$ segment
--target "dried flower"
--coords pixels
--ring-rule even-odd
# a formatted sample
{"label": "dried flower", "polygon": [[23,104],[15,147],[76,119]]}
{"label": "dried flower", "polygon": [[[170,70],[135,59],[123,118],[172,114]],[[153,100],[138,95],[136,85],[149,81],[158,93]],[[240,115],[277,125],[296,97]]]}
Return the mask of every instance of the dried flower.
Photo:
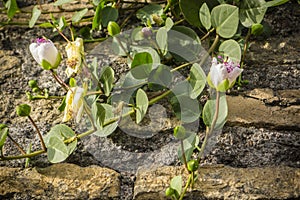
{"label": "dried flower", "polygon": [[86,91],[86,89],[79,87],[71,87],[66,96],[66,106],[64,112],[63,122],[69,121],[70,119],[75,118],[76,122],[78,123],[80,120],[83,112],[84,104],[84,98]]}
{"label": "dried flower", "polygon": [[68,59],[67,62],[67,66],[66,73],[68,77],[72,77],[71,76],[80,72],[82,64],[82,57],[84,53],[84,49],[83,42],[82,38],[75,38],[77,39],[73,42],[69,42],[67,45],[65,49],[66,49]]}
{"label": "dried flower", "polygon": [[34,42],[30,44],[29,48],[32,55],[38,64],[39,64],[46,70],[52,69],[56,69],[60,63],[61,59],[61,56],[57,49],[51,40],[43,38],[39,38],[34,41]]}

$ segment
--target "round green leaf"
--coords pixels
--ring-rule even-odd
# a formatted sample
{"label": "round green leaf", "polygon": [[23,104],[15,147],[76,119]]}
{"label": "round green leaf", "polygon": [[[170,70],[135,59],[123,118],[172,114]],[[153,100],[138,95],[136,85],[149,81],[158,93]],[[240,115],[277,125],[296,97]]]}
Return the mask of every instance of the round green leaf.
{"label": "round green leaf", "polygon": [[211,15],[212,21],[212,25],[216,30],[216,31],[221,37],[225,38],[229,38],[233,37],[237,30],[239,21],[238,11],[238,7],[226,4],[222,4],[222,5],[217,6],[212,10]]}
{"label": "round green leaf", "polygon": [[247,27],[251,27],[254,24],[260,24],[263,19],[266,12],[267,8],[265,5],[266,2],[263,0],[248,0],[246,1],[241,1],[240,8],[240,20],[243,26]]}
{"label": "round green leaf", "polygon": [[232,39],[231,39],[224,41],[219,47],[219,52],[222,52],[226,58],[227,55],[231,60],[235,62],[239,62],[241,59],[241,49],[239,43]]}
{"label": "round green leaf", "polygon": [[211,27],[211,16],[210,11],[206,3],[203,3],[205,4],[201,4],[203,5],[201,6],[199,14],[200,20],[202,24],[206,29],[207,30],[209,30]]}
{"label": "round green leaf", "polygon": [[178,194],[181,194],[182,188],[182,176],[178,175],[180,176],[176,176],[171,179],[170,186],[171,188],[178,192]]}
{"label": "round green leaf", "polygon": [[162,87],[169,87],[172,82],[173,76],[173,75],[170,70],[170,68],[164,65],[160,65],[155,69],[152,70],[149,76],[148,81],[150,83],[152,83]]}

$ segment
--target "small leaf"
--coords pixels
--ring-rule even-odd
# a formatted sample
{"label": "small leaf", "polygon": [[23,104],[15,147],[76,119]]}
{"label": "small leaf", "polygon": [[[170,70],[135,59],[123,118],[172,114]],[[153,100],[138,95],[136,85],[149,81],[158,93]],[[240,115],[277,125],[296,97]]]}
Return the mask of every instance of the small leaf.
{"label": "small leaf", "polygon": [[[101,108],[101,112],[99,109],[98,111],[98,115],[101,121],[104,121],[100,127],[98,124],[97,127],[97,131],[93,134],[96,135],[100,137],[106,137],[113,133],[116,129],[118,126],[118,122],[114,122],[108,125],[105,125],[105,122],[106,123],[113,118],[114,118],[114,115],[112,106],[108,104],[100,104]],[[94,112],[94,108],[92,106],[92,112]],[[106,126],[101,126],[103,125],[104,125]]]}
{"label": "small leaf", "polygon": [[266,6],[263,6],[267,3],[263,0],[248,0],[246,1],[241,1],[240,8],[240,15],[239,13],[240,20],[243,26],[247,27],[251,27],[253,24],[257,24],[261,23],[263,19],[266,12],[267,8]]}
{"label": "small leaf", "polygon": [[134,78],[139,79],[143,79],[148,77],[152,69],[152,64],[153,62],[151,54],[150,54],[146,52],[143,52],[135,54],[134,58],[131,64],[131,72]]}
{"label": "small leaf", "polygon": [[147,111],[149,103],[147,95],[142,89],[138,89],[136,96],[136,122],[137,124],[141,122],[145,115]]}
{"label": "small leaf", "polygon": [[206,83],[206,76],[204,72],[198,63],[194,63],[190,71],[190,76],[189,83],[191,84],[192,90],[190,94],[190,97],[193,99],[197,98],[200,95],[204,88]]}
{"label": "small leaf", "polygon": [[72,22],[76,23],[80,21],[88,11],[88,8],[84,8],[86,9],[83,9],[74,13],[74,15],[72,17]]}
{"label": "small leaf", "polygon": [[96,30],[100,28],[101,22],[102,10],[104,7],[104,5],[105,1],[102,1],[102,2],[98,4],[95,12],[92,24],[92,30],[95,30],[96,28]]}
{"label": "small leaf", "polygon": [[58,108],[58,110],[62,112],[62,110],[63,112],[66,106],[66,97],[65,95],[61,103]]}
{"label": "small leaf", "polygon": [[38,6],[34,6],[34,7],[32,11],[32,16],[30,21],[29,22],[29,27],[32,28],[35,24],[39,17],[41,13],[41,12],[38,8]]}
{"label": "small leaf", "polygon": [[168,50],[167,41],[168,43],[168,32],[166,28],[164,27],[162,27],[158,29],[156,36],[156,41],[159,47],[159,49],[162,53],[163,55],[167,55],[166,54]]}
{"label": "small leaf", "polygon": [[7,138],[7,136],[9,132],[9,131],[8,127],[4,127],[0,129],[0,151],[1,151],[4,144]]}
{"label": "small leaf", "polygon": [[[193,153],[196,147],[199,143],[199,138],[196,133],[191,132],[187,132],[186,135],[185,139],[183,140],[184,152],[185,157],[187,162],[190,160]],[[183,155],[181,146],[180,148],[179,146],[178,151],[178,155],[179,159],[183,164],[184,162]]]}
{"label": "small leaf", "polygon": [[203,3],[205,4],[201,4],[203,5],[201,6],[199,14],[200,20],[202,24],[206,29],[207,30],[209,30],[211,27],[211,18],[210,11],[206,3]]}
{"label": "small leaf", "polygon": [[102,23],[103,27],[107,27],[109,22],[112,21],[116,21],[118,18],[118,10],[115,8],[108,6],[106,8],[105,6],[102,10],[101,17],[102,15]]}
{"label": "small leaf", "polygon": [[58,0],[53,4],[56,6],[60,6],[64,4],[69,3],[75,0]]}
{"label": "small leaf", "polygon": [[114,71],[110,66],[109,68],[108,66],[103,68],[100,76],[100,82],[103,83],[103,87],[104,93],[106,96],[110,96],[109,95],[113,87],[114,79]]}
{"label": "small leaf", "polygon": [[[217,130],[221,129],[224,125],[226,121],[228,110],[227,105],[226,96],[224,93],[224,95],[220,97],[219,108],[219,112],[218,116],[214,129]],[[212,122],[215,114],[216,108],[216,101],[215,99],[213,100],[208,100],[204,106],[203,111],[203,120],[206,126],[210,127],[211,129]]]}
{"label": "small leaf", "polygon": [[170,17],[168,17],[165,22],[165,26],[164,26],[168,32],[172,27],[173,27],[174,23]]}
{"label": "small leaf", "polygon": [[94,120],[94,124],[98,127],[96,128],[102,129],[102,128],[104,124],[106,112],[104,106],[103,108],[103,104],[98,103],[95,101],[92,105],[92,115]]}
{"label": "small leaf", "polygon": [[222,5],[217,6],[212,10],[211,15],[212,21],[212,25],[216,30],[216,31],[221,37],[225,38],[229,38],[233,37],[237,30],[239,21],[239,9],[238,7],[226,4],[222,4]]}
{"label": "small leaf", "polygon": [[8,0],[5,5],[5,6],[7,9],[7,15],[9,19],[12,19],[16,12],[19,10],[16,0]]}
{"label": "small leaf", "polygon": [[241,49],[239,43],[232,39],[228,39],[230,40],[225,40],[219,47],[219,52],[222,52],[226,58],[227,55],[231,60],[235,62],[239,62],[241,59]]}
{"label": "small leaf", "polygon": [[178,175],[180,176],[176,176],[171,179],[170,186],[171,188],[178,192],[179,196],[181,194],[182,190],[182,176]]}
{"label": "small leaf", "polygon": [[183,140],[186,136],[186,131],[184,127],[182,126],[177,126],[174,128],[174,132],[173,134],[176,139],[178,139]]}

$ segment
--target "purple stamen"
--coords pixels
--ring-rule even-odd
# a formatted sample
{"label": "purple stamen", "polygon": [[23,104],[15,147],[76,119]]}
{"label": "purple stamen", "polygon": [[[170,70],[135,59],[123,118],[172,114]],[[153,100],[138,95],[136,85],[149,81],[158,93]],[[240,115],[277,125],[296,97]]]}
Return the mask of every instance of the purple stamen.
{"label": "purple stamen", "polygon": [[44,38],[37,38],[36,41],[37,44],[46,43],[49,41]]}

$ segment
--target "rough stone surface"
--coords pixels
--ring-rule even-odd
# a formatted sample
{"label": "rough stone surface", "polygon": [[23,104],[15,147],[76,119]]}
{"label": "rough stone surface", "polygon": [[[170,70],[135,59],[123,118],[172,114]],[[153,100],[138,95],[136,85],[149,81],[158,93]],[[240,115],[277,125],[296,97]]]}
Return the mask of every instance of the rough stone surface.
{"label": "rough stone surface", "polygon": [[[218,166],[202,166],[199,171],[199,176],[192,190],[188,191],[184,199],[194,200],[209,199],[296,199],[300,198],[300,169],[281,166],[277,167],[255,168],[233,168],[220,165]],[[139,170],[137,174],[136,184],[134,190],[134,200],[152,200],[167,199],[164,194],[165,189],[169,186],[170,179],[177,175],[184,174],[183,180],[187,181],[187,173],[183,167],[161,167],[163,168],[151,169],[147,169]]]}
{"label": "rough stone surface", "polygon": [[26,169],[3,167],[0,170],[0,199],[63,199],[119,199],[120,195],[120,187],[119,174],[112,170],[95,166],[86,167],[82,168],[76,165],[70,164],[56,164],[46,168],[30,168]]}
{"label": "rough stone surface", "polygon": [[300,130],[300,105],[294,105],[286,107],[274,106],[267,106],[264,102],[257,99],[251,98],[246,98],[242,96],[227,96],[228,108],[228,124],[233,124],[235,125],[240,124],[244,126],[253,126],[277,129],[289,129]]}

